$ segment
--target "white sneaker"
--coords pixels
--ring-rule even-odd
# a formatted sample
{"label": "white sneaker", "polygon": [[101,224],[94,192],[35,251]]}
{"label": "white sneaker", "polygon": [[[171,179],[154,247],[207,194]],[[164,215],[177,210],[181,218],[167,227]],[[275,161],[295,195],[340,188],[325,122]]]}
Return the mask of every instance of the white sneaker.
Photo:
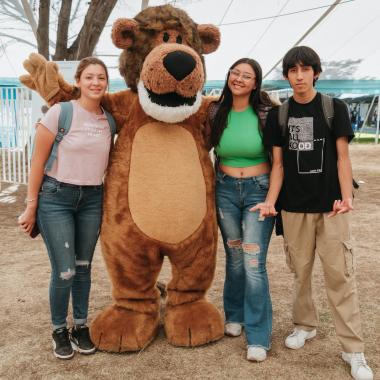
{"label": "white sneaker", "polygon": [[242,330],[242,326],[238,323],[232,323],[234,322],[225,324],[225,335],[233,337],[237,337],[241,335]]}
{"label": "white sneaker", "polygon": [[286,338],[285,342],[285,346],[292,349],[299,349],[304,346],[305,342],[310,339],[314,338],[316,335],[316,329],[310,331],[306,331],[301,329],[295,328],[293,332]]}
{"label": "white sneaker", "polygon": [[248,347],[247,354],[247,360],[261,362],[265,360],[267,356],[266,350],[261,347],[253,346],[252,347]]}
{"label": "white sneaker", "polygon": [[342,359],[346,362],[351,366],[351,376],[356,380],[373,380],[373,373],[371,369],[367,364],[363,352],[355,353],[350,353],[342,352]]}

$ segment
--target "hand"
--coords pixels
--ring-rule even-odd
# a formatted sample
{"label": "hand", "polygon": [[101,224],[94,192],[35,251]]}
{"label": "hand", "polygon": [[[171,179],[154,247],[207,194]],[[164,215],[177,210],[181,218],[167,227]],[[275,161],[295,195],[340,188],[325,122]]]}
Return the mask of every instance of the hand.
{"label": "hand", "polygon": [[59,72],[57,64],[55,62],[47,61],[41,54],[31,53],[28,59],[23,62],[24,67],[30,74],[20,76],[20,81],[26,86],[38,92],[42,98],[44,98],[49,104],[53,104],[57,99],[61,100],[65,100],[69,98],[73,98],[72,94],[74,87],[65,81]]}
{"label": "hand", "polygon": [[275,216],[278,214],[276,210],[275,209],[274,205],[268,202],[262,202],[251,208],[249,211],[254,212],[258,211],[260,212],[259,216],[259,220],[263,220],[266,217],[270,217]]}
{"label": "hand", "polygon": [[352,198],[346,198],[348,199],[340,200],[335,200],[333,206],[333,210],[329,213],[328,217],[332,217],[338,214],[348,213],[349,212],[353,210],[354,210],[352,202]]}
{"label": "hand", "polygon": [[36,210],[31,208],[27,207],[23,213],[18,217],[18,223],[20,227],[25,233],[30,234],[36,222]]}

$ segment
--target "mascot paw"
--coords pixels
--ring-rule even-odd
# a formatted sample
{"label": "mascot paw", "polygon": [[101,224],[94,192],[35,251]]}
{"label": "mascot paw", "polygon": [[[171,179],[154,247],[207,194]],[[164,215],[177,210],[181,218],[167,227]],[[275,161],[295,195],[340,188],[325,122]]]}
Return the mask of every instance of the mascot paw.
{"label": "mascot paw", "polygon": [[92,323],[90,329],[91,338],[96,347],[100,350],[112,352],[117,352],[138,351],[144,348],[153,340],[157,333],[159,319],[158,315],[146,314],[136,312],[114,305],[107,308],[98,315]]}
{"label": "mascot paw", "polygon": [[204,300],[168,307],[165,318],[165,330],[168,342],[176,346],[180,346],[193,347],[209,343],[221,339],[224,334],[224,326],[222,317],[218,310],[210,303]]}

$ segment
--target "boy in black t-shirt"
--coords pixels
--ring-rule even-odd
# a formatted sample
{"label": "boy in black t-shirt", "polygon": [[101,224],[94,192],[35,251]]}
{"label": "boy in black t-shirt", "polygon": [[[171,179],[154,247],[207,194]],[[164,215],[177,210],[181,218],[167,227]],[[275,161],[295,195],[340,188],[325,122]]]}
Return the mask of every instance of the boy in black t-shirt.
{"label": "boy in black t-shirt", "polygon": [[359,307],[354,272],[354,260],[350,240],[349,213],[352,209],[352,174],[348,148],[348,144],[353,136],[348,110],[342,101],[334,99],[334,118],[330,129],[325,119],[321,99],[321,94],[316,92],[314,85],[322,71],[320,60],[315,51],[305,46],[300,46],[290,50],[283,59],[283,75],[289,82],[293,90],[293,96],[289,101],[287,127],[284,134],[279,124],[278,107],[269,112],[264,133],[264,144],[271,148],[273,162],[270,180],[270,188],[265,202],[254,207],[251,211],[260,211],[260,217],[277,215],[274,206],[281,190],[280,199],[284,231],[284,242],[287,264],[295,275],[295,298],[293,308],[293,320],[295,327],[293,333],[286,338],[285,345],[289,348],[298,349],[315,336],[318,322],[318,314],[312,298],[312,287],[311,282],[315,253],[320,256],[324,273],[328,300],[333,314],[337,336],[343,348],[342,358],[351,365],[351,375],[356,379],[364,380],[373,379],[373,373],[366,363],[363,352],[364,344],[362,339]]}

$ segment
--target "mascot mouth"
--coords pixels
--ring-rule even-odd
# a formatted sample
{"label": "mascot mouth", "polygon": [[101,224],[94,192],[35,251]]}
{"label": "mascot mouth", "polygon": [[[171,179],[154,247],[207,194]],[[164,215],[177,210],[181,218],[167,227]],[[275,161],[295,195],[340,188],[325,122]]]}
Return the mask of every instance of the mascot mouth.
{"label": "mascot mouth", "polygon": [[172,92],[164,94],[158,94],[146,88],[147,91],[150,99],[152,102],[161,106],[172,107],[176,107],[184,105],[192,106],[195,102],[196,100],[196,96],[189,98],[184,97],[174,92]]}
{"label": "mascot mouth", "polygon": [[202,96],[200,91],[193,97],[189,98],[183,97],[175,93],[171,93],[159,95],[147,89],[144,85],[142,80],[140,80],[137,86],[139,101],[141,106],[146,114],[159,121],[167,123],[175,123],[183,121],[198,111],[202,103]]}

